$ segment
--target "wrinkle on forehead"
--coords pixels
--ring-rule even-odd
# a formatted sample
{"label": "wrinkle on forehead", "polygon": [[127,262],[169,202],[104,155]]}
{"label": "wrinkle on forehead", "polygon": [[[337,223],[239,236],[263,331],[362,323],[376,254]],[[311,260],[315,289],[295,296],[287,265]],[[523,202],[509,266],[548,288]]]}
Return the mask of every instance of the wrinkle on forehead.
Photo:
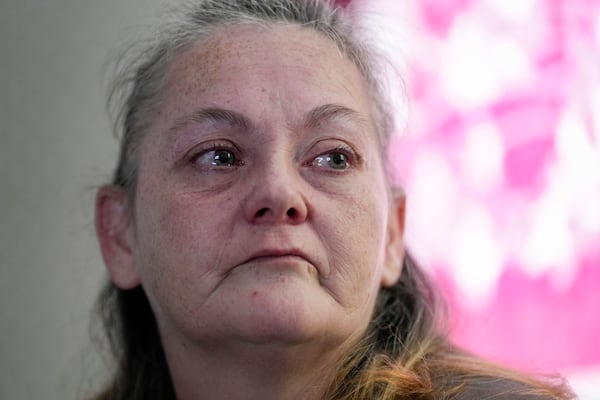
{"label": "wrinkle on forehead", "polygon": [[[176,86],[178,91],[185,88],[180,87],[177,76],[192,76],[196,71],[197,78],[193,83],[193,89],[200,95],[224,78],[222,72],[224,66],[232,75],[244,71],[228,61],[232,59],[246,59],[245,67],[255,67],[275,71],[283,67],[296,71],[298,80],[310,74],[311,70],[307,70],[304,65],[307,58],[313,59],[317,68],[332,76],[340,72],[334,63],[323,63],[318,61],[338,57],[340,63],[348,62],[355,65],[344,56],[335,43],[324,35],[310,28],[291,24],[275,23],[270,25],[247,23],[238,25],[224,27],[215,31],[211,37],[196,41],[175,57],[167,69],[167,92]],[[261,53],[276,61],[269,64],[259,62],[247,65],[248,55]],[[285,48],[284,52],[270,52],[269,47]],[[346,87],[346,92],[353,93],[353,91]],[[256,40],[264,35],[264,41]],[[307,36],[312,36],[311,40],[306,40]]]}

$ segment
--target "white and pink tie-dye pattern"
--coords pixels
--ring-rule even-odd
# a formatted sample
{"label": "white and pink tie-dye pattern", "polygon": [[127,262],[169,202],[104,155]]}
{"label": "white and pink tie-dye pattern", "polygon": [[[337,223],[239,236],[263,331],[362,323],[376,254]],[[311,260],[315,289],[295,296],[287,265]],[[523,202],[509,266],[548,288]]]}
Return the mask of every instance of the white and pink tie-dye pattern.
{"label": "white and pink tie-dye pattern", "polygon": [[[419,260],[439,278],[452,305],[455,341],[478,353],[522,369],[573,374],[600,370],[600,151],[600,0],[412,0],[353,0],[352,5],[368,15],[369,24],[378,26],[378,37],[405,81],[408,106],[398,105],[399,120],[407,122],[391,147],[392,175],[408,192],[407,243]],[[584,392],[580,398],[600,398],[599,389],[592,380],[600,378],[597,372],[577,382]]]}

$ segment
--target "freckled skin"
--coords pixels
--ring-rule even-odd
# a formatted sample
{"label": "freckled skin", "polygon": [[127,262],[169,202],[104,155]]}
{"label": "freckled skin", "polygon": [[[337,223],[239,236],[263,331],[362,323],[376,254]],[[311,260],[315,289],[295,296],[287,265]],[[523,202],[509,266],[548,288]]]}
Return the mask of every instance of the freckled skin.
{"label": "freckled skin", "polygon": [[[141,143],[139,172],[134,213],[135,265],[157,318],[164,342],[181,341],[199,346],[227,343],[308,343],[319,348],[335,348],[358,337],[368,324],[386,263],[385,250],[389,202],[381,154],[369,112],[369,98],[359,71],[329,40],[308,29],[288,26],[264,27],[238,25],[184,50],[169,67],[161,111]],[[208,171],[171,156],[177,135],[167,133],[175,120],[204,107],[228,108],[247,117],[256,127],[239,137],[226,132],[200,132],[191,144],[214,140],[233,142],[242,151],[244,164],[225,171]],[[294,129],[310,110],[324,104],[341,104],[365,116],[366,123],[347,129],[332,125],[312,130]],[[344,141],[359,152],[363,162],[339,173],[316,167],[309,162],[316,156],[314,146],[322,136],[333,137],[325,146]],[[260,261],[244,263],[255,251],[272,246],[294,246],[309,255],[310,260]],[[291,208],[297,211],[293,219],[285,214]],[[257,217],[260,209],[268,210],[264,217]]]}

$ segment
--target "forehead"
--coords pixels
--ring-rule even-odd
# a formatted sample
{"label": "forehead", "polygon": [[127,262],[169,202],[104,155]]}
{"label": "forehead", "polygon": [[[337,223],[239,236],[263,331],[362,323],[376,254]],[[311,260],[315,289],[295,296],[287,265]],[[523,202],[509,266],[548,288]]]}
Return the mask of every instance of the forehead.
{"label": "forehead", "polygon": [[324,35],[311,29],[294,25],[276,24],[268,25],[246,24],[221,28],[209,37],[191,44],[177,55],[167,69],[164,99],[166,104],[180,111],[188,107],[199,106],[229,106],[245,113],[252,105],[250,101],[259,93],[262,101],[267,101],[272,105],[278,103],[302,109],[322,105],[317,103],[348,103],[343,105],[368,113],[369,103],[364,81],[357,67],[339,49],[335,43]]}
{"label": "forehead", "polygon": [[169,73],[174,74],[186,72],[186,66],[194,68],[200,65],[207,74],[217,74],[225,64],[231,67],[242,65],[264,66],[269,63],[275,68],[282,66],[291,66],[309,61],[322,61],[318,63],[334,63],[342,65],[349,61],[342,53],[335,43],[323,34],[311,28],[290,24],[277,23],[269,24],[246,23],[218,28],[209,36],[193,42],[173,60]]}

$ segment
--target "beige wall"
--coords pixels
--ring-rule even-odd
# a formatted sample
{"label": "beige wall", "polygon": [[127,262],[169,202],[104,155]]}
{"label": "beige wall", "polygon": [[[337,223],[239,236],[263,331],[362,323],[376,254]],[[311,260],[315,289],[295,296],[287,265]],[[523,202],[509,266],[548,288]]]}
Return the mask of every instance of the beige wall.
{"label": "beige wall", "polygon": [[96,244],[92,224],[94,187],[108,179],[116,157],[116,142],[113,138],[104,104],[106,89],[103,66],[111,49],[130,33],[130,29],[156,11],[158,0],[2,0],[0,15],[0,221],[0,399],[80,399],[102,375],[100,355],[90,345],[88,329],[92,304],[105,273]]}

